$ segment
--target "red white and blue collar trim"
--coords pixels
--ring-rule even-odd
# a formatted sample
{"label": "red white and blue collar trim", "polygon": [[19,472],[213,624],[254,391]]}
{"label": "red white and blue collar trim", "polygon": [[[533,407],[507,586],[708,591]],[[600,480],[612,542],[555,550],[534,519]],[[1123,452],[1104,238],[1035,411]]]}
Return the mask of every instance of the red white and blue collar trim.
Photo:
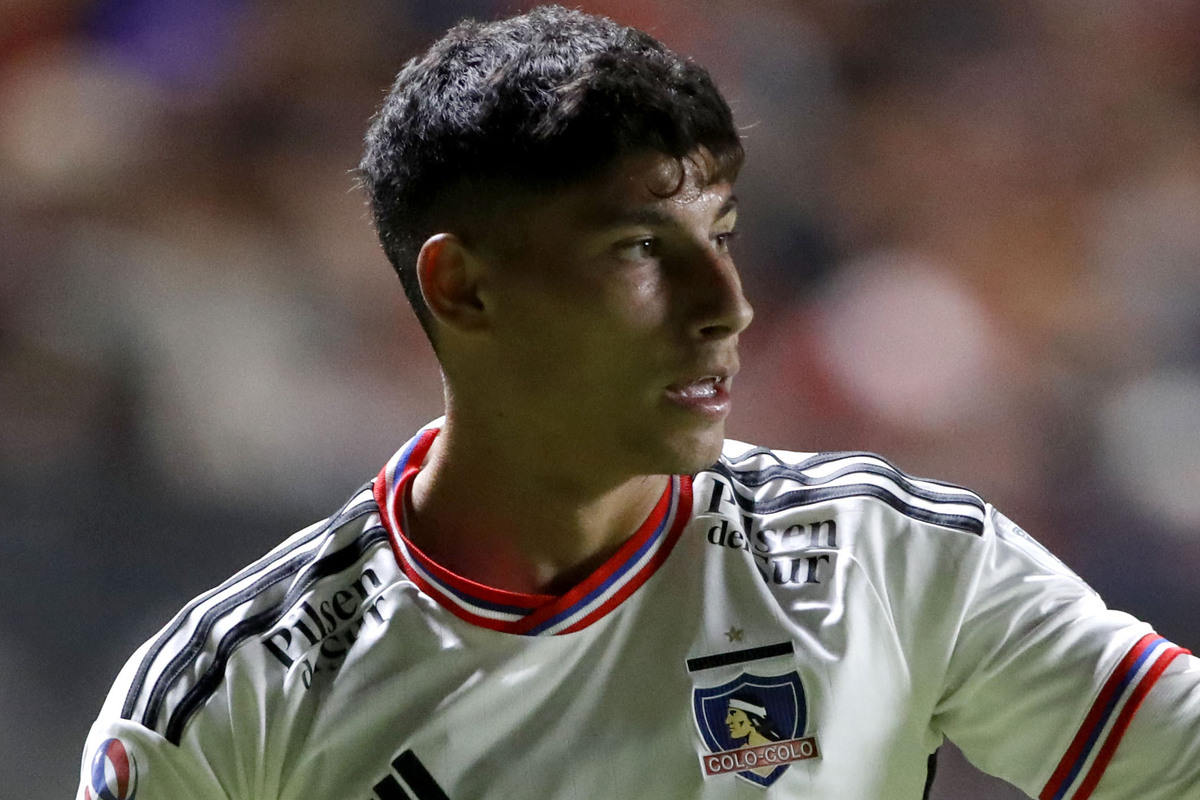
{"label": "red white and blue collar trim", "polygon": [[408,540],[403,531],[404,497],[440,429],[437,422],[423,429],[389,460],[374,483],[374,494],[399,565],[418,588],[456,616],[481,627],[521,635],[558,635],[581,630],[615,609],[653,575],[670,554],[691,515],[691,477],[673,475],[653,511],[631,537],[593,573],[563,595],[527,594],[492,588],[464,578],[435,563]]}
{"label": "red white and blue collar trim", "polygon": [[1141,638],[1126,654],[1109,677],[1064,756],[1039,796],[1039,800],[1083,800],[1090,797],[1109,763],[1131,720],[1151,688],[1174,659],[1190,652],[1151,632]]}

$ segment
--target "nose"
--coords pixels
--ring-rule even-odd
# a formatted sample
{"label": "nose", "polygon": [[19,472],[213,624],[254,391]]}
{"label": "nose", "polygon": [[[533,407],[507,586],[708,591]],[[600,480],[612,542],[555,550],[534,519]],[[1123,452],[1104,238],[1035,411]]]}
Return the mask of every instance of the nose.
{"label": "nose", "polygon": [[690,268],[683,271],[682,279],[685,285],[680,290],[687,319],[688,332],[694,339],[715,340],[737,335],[749,325],[753,317],[753,309],[744,295],[738,270],[729,256],[706,248],[692,255]]}

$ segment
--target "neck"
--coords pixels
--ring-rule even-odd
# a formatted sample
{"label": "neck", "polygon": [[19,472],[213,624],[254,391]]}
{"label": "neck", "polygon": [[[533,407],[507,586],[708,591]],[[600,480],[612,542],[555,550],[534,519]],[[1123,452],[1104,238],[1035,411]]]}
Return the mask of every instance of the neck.
{"label": "neck", "polygon": [[588,471],[577,453],[574,461],[545,457],[523,435],[521,444],[485,433],[477,434],[449,416],[413,482],[406,536],[432,559],[458,575],[488,586],[517,592],[559,594],[585,578],[628,539],[651,512],[667,486],[665,475],[601,476]]}

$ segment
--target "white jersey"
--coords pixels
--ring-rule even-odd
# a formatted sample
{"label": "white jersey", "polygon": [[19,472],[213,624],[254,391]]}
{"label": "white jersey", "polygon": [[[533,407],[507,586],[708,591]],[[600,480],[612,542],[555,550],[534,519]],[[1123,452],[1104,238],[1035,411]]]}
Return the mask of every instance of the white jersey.
{"label": "white jersey", "polygon": [[488,588],[450,573],[425,557],[403,535],[402,497],[437,432],[436,422],[413,437],[375,480],[328,520],[299,533],[222,585],[196,599],[130,659],[88,737],[78,798],[89,800],[365,800],[610,800],[617,798],[916,800],[926,791],[928,757],[948,736],[979,766],[1040,798],[1200,799],[1200,669],[1196,660],[1126,614],[1109,610],[1087,586],[1014,525],[967,490],[907,477],[874,455],[780,453],[729,441],[718,464],[696,476],[671,477],[653,514],[613,557],[564,596],[528,595]]}

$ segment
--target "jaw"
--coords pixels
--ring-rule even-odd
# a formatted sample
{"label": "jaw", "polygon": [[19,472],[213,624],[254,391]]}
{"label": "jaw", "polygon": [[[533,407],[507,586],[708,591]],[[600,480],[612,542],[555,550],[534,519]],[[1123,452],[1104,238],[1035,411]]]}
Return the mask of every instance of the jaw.
{"label": "jaw", "polygon": [[724,425],[722,424],[696,434],[689,442],[684,460],[677,472],[682,473],[693,474],[709,467],[719,459],[722,451],[724,440]]}
{"label": "jaw", "polygon": [[512,475],[532,475],[601,490],[639,476],[677,474],[692,475],[711,466],[720,456],[724,442],[725,422],[723,414],[715,417],[682,408],[663,397],[660,389],[643,390],[638,397],[631,397],[628,388],[615,396],[610,386],[597,391],[585,381],[572,383],[570,392],[536,392],[522,384],[515,387],[502,376],[484,385],[472,384],[469,392],[447,390],[447,415],[472,443],[490,442],[489,462],[506,464]]}
{"label": "jaw", "polygon": [[646,461],[636,469],[649,474],[694,474],[709,467],[719,459],[724,441],[724,422],[709,422],[699,425],[690,419],[679,425],[674,419],[666,423],[659,422],[661,427],[650,436],[643,435],[634,441],[640,442],[639,453]]}

